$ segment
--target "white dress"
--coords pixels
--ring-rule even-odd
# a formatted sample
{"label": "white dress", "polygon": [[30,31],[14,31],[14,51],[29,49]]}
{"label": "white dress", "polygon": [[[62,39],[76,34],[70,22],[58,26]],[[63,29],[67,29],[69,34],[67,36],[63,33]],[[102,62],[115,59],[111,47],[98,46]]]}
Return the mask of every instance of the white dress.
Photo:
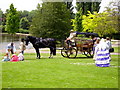
{"label": "white dress", "polygon": [[101,67],[109,67],[110,65],[110,61],[111,59],[109,51],[109,47],[105,42],[103,43],[104,42],[100,43],[95,47],[95,51],[94,56],[96,66]]}
{"label": "white dress", "polygon": [[24,57],[22,53],[21,52],[18,56],[18,60],[21,61],[25,60],[24,59]]}

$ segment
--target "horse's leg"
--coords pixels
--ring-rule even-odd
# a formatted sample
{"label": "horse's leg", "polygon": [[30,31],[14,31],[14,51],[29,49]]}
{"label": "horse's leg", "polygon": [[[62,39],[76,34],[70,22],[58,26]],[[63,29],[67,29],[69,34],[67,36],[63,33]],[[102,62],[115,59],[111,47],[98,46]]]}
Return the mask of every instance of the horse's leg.
{"label": "horse's leg", "polygon": [[52,50],[54,49],[50,48],[50,55],[49,57],[50,59],[53,54],[53,51]]}
{"label": "horse's leg", "polygon": [[36,50],[37,55],[37,59],[40,59],[40,55],[39,48],[34,49]]}

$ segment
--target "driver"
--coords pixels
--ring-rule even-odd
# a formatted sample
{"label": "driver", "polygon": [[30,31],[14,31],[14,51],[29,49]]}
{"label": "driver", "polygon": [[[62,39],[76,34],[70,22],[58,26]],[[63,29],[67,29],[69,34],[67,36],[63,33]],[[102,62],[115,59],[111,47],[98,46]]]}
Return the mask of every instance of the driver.
{"label": "driver", "polygon": [[67,42],[68,46],[73,46],[71,45],[72,43],[73,41],[74,43],[74,37],[76,36],[76,32],[73,31],[75,30],[70,30],[70,35],[69,36],[65,41]]}

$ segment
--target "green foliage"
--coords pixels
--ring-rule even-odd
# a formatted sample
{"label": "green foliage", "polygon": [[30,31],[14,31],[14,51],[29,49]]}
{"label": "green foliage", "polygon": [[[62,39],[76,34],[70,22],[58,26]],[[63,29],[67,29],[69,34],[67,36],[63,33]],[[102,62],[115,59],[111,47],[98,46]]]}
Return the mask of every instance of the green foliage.
{"label": "green foliage", "polygon": [[92,15],[90,11],[89,10],[87,15],[83,15],[83,17],[82,24],[84,29],[82,30],[85,32],[93,32],[94,27],[96,27],[96,24],[94,24],[93,19],[95,15],[93,13]]}
{"label": "green foliage", "polygon": [[[72,19],[72,25],[75,31],[83,32],[81,31],[83,31],[83,27],[82,22],[83,17],[86,18],[83,22],[83,24],[84,22],[86,26],[84,26],[85,30],[89,29],[90,25],[92,29],[93,25],[92,27],[91,23],[88,22],[92,22],[87,20],[90,18],[91,18],[91,16],[89,17],[86,16],[88,11],[92,11],[90,12],[97,11],[98,12],[99,3],[97,2],[77,2],[77,7],[76,8],[78,12],[76,13],[75,18],[76,19]],[[87,22],[89,23],[86,23]]]}
{"label": "green foliage", "polygon": [[45,2],[41,5],[43,6],[41,8],[40,5],[38,5],[36,13],[32,21],[30,29],[30,33],[35,36],[40,37],[50,37],[58,39],[62,39],[66,37],[71,27],[69,26],[71,26],[70,23],[71,25],[70,20],[70,11],[68,10],[66,5],[64,4],[66,3],[60,2]]}
{"label": "green foliage", "polygon": [[20,23],[20,28],[25,29],[27,29],[28,31],[30,24],[29,26],[29,22],[27,18],[26,17],[22,17],[24,18],[21,18]]}
{"label": "green foliage", "polygon": [[19,31],[21,33],[23,33],[28,34],[29,32],[29,30],[24,29],[20,28]]}
{"label": "green foliage", "polygon": [[100,13],[94,12],[94,14],[91,14],[91,12],[88,12],[87,17],[85,14],[83,17],[83,21],[82,22],[84,30],[82,31],[89,32],[96,32],[97,33],[102,37],[107,34],[109,34],[109,35],[113,33],[117,33],[118,31],[118,22],[117,17],[119,16],[115,15],[117,16],[112,16],[110,13],[106,12]]}
{"label": "green foliage", "polygon": [[15,9],[13,4],[11,4],[10,7],[10,9],[7,15],[6,21],[7,19],[6,23],[6,27],[5,30],[10,34],[16,34],[14,33],[18,32],[19,28],[19,23],[20,19],[19,21],[19,15],[16,9],[16,7]]}
{"label": "green foliage", "polygon": [[2,25],[2,20],[3,18],[2,17],[3,13],[1,9],[0,10],[0,25]]}
{"label": "green foliage", "polygon": [[75,20],[73,22],[74,30],[77,31],[81,32],[83,30],[82,25],[82,8],[76,13],[75,18]]}
{"label": "green foliage", "polygon": [[66,2],[67,6],[67,9],[70,10],[71,18],[72,20],[75,16],[75,14],[73,12],[72,2]]}
{"label": "green foliage", "polygon": [[0,25],[0,29],[3,31],[1,32],[5,32],[5,26],[4,25]]}
{"label": "green foliage", "polygon": [[76,6],[78,12],[81,8],[82,12],[82,14],[85,15],[87,15],[87,13],[89,10],[92,14],[94,11],[98,12],[99,10],[99,6],[100,2],[77,2],[77,8]]}

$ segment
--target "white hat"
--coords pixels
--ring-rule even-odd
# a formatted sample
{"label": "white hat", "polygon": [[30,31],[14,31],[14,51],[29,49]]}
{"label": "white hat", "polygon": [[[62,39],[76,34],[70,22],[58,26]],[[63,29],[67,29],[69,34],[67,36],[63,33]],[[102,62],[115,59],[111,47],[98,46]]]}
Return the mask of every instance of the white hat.
{"label": "white hat", "polygon": [[70,30],[70,32],[73,32],[75,30]]}

